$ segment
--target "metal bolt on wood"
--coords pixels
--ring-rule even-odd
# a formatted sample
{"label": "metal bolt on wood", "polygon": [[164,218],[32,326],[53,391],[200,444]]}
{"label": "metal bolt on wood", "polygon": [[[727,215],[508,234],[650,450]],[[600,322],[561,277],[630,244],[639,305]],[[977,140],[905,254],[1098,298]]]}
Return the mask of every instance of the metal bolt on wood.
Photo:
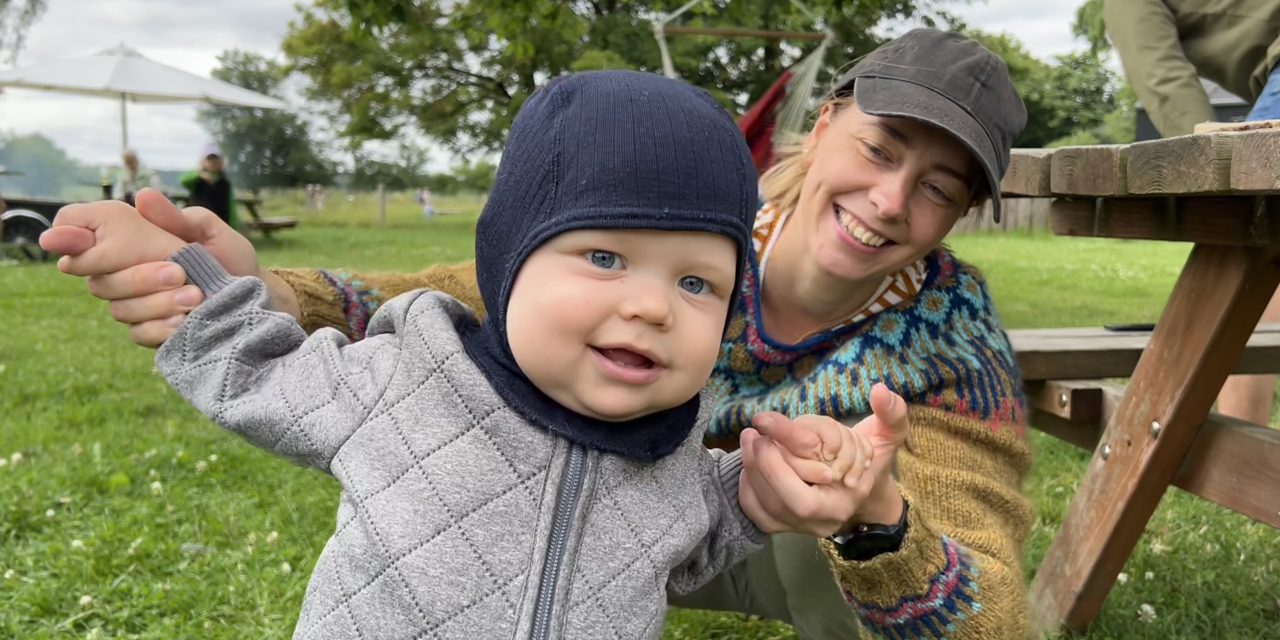
{"label": "metal bolt on wood", "polygon": [[1069,395],[1065,392],[1061,392],[1058,397],[1058,404],[1061,409],[1067,407],[1069,400]]}
{"label": "metal bolt on wood", "polygon": [[1111,446],[1108,444],[1104,444],[1102,448],[1101,455],[1104,461],[1108,459],[1111,453]]}
{"label": "metal bolt on wood", "polygon": [[1161,424],[1157,421],[1152,421],[1150,428],[1150,433],[1153,438],[1158,438],[1162,428]]}

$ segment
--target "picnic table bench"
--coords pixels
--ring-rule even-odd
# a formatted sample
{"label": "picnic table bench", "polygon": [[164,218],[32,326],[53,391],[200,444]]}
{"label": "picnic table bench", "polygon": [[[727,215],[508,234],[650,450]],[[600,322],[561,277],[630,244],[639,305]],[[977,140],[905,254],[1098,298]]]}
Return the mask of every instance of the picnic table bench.
{"label": "picnic table bench", "polygon": [[[270,238],[273,232],[298,227],[299,221],[296,217],[284,216],[265,217],[261,216],[258,208],[263,200],[253,195],[243,195],[236,198],[237,202],[243,210],[248,211],[250,215],[248,220],[242,220],[241,225],[247,231],[257,230],[261,232],[265,238]],[[168,195],[171,200],[185,204],[190,200],[188,194]]]}
{"label": "picnic table bench", "polygon": [[[1254,327],[1280,281],[1280,126],[1249,124],[1207,127],[1187,136],[1130,144],[1015,151],[1001,191],[1007,197],[1052,198],[1049,223],[1057,235],[1189,242],[1195,243],[1153,331],[1140,333],[1085,329],[1013,331],[1011,337],[1027,388],[1034,426],[1095,452],[1058,533],[1037,572],[1032,589],[1032,610],[1041,629],[1084,630],[1095,617],[1168,486],[1173,485],[1277,528],[1280,523],[1280,431],[1209,413],[1228,373],[1280,373],[1280,326]],[[1130,377],[1127,387],[1101,380]]]}

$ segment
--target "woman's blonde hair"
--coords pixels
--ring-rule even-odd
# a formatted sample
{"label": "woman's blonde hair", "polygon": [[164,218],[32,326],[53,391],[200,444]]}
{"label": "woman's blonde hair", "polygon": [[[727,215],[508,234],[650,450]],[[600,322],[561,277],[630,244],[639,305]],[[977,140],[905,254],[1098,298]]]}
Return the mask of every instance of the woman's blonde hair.
{"label": "woman's blonde hair", "polygon": [[[809,165],[805,152],[805,133],[785,133],[775,142],[774,163],[760,178],[760,189],[761,197],[780,211],[791,211],[797,206]],[[824,102],[815,113],[820,113],[823,106],[831,105],[833,117],[855,103],[852,93],[831,98]],[[985,180],[979,180],[973,191],[968,209],[980,207],[989,195]]]}

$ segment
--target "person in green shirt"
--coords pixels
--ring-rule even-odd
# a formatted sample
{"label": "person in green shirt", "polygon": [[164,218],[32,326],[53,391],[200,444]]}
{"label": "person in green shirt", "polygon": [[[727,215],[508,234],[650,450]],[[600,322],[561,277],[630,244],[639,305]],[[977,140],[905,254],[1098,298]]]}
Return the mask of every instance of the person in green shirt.
{"label": "person in green shirt", "polygon": [[180,178],[181,185],[189,191],[188,205],[207,208],[233,228],[239,229],[237,205],[233,186],[224,171],[224,163],[220,152],[214,145],[206,148],[198,170],[187,173]]}
{"label": "person in green shirt", "polygon": [[[1280,4],[1277,0],[1104,0],[1103,10],[1107,33],[1119,54],[1125,74],[1158,131],[1165,137],[1190,134],[1196,124],[1214,119],[1213,109],[1199,77],[1210,79],[1254,105],[1245,120],[1280,119]],[[1276,379],[1274,375],[1230,377],[1218,397],[1218,412],[1259,424],[1269,423]],[[1280,295],[1274,297],[1262,316],[1262,322],[1280,322]]]}

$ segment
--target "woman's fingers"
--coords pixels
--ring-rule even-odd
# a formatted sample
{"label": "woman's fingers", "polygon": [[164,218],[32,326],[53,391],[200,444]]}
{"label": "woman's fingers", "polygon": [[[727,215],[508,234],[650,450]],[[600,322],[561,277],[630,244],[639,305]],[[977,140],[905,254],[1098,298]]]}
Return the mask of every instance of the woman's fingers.
{"label": "woman's fingers", "polygon": [[147,262],[104,274],[88,276],[87,285],[91,294],[103,300],[117,300],[140,297],[164,291],[170,291],[178,288],[185,284],[187,277],[182,267],[173,262]]}
{"label": "woman's fingers", "polygon": [[158,348],[172,336],[185,318],[185,314],[180,314],[169,318],[154,320],[130,325],[129,333],[131,341],[140,346],[151,348]]}
{"label": "woman's fingers", "polygon": [[[93,231],[81,227],[69,226],[61,226],[48,229],[40,235],[39,242],[41,248],[48,252],[64,256],[71,256],[78,255],[93,247],[96,241],[96,237]],[[60,260],[59,265],[61,270],[64,261]]]}
{"label": "woman's fingers", "polygon": [[202,301],[203,295],[197,286],[186,285],[175,290],[169,290],[136,297],[110,300],[109,305],[109,313],[118,323],[135,324],[167,318],[191,311]]}

